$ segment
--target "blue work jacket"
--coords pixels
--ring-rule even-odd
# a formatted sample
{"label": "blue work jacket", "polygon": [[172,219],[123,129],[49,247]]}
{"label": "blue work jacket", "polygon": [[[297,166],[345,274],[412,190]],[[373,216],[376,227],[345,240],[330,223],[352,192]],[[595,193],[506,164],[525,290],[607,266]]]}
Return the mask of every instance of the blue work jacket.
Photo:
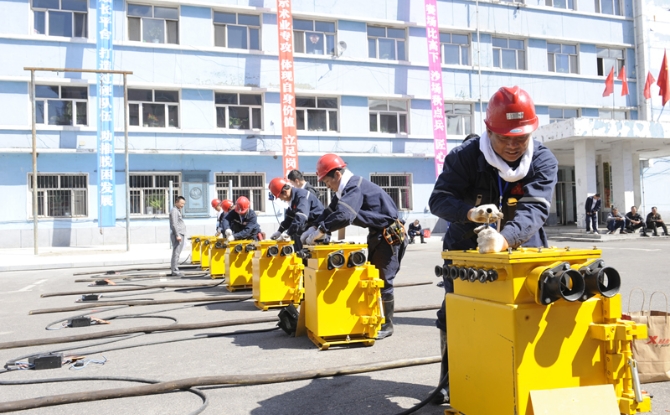
{"label": "blue work jacket", "polygon": [[289,208],[286,211],[285,218],[281,223],[279,229],[280,233],[286,230],[290,236],[314,224],[316,219],[323,213],[324,208],[320,200],[309,190],[293,187],[291,190],[292,194]]}

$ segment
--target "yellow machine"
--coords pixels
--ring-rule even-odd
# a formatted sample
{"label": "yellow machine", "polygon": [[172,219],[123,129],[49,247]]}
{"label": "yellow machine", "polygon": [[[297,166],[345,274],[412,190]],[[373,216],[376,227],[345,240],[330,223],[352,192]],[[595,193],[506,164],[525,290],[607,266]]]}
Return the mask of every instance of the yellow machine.
{"label": "yellow machine", "polygon": [[211,278],[216,279],[224,278],[225,272],[225,257],[226,251],[228,247],[228,242],[224,239],[218,238],[210,248],[210,256],[209,254],[210,265],[209,269]]}
{"label": "yellow machine", "polygon": [[248,289],[252,288],[252,261],[254,252],[257,248],[257,243],[252,240],[237,240],[228,242],[228,247],[225,252],[225,274],[227,278],[227,289],[231,292],[242,289]]}
{"label": "yellow machine", "polygon": [[309,253],[308,263],[304,273],[305,298],[301,313],[305,313],[305,325],[309,337],[322,351],[333,345],[346,345],[354,343],[360,343],[371,347],[384,320],[380,290],[384,283],[379,277],[379,271],[367,261],[367,244],[331,244],[308,247]]}
{"label": "yellow machine", "polygon": [[191,264],[199,264],[201,260],[201,251],[200,253],[202,239],[207,237],[202,235],[195,236],[190,236],[191,244],[191,250],[192,248],[191,257]]}
{"label": "yellow machine", "polygon": [[303,268],[302,259],[295,255],[293,241],[284,242],[270,240],[257,243],[258,248],[255,252],[252,261],[253,278],[252,283],[253,287],[252,291],[256,306],[264,311],[274,307],[281,307],[291,304],[297,307],[300,303],[304,292],[303,283]]}
{"label": "yellow machine", "polygon": [[201,237],[200,250],[200,266],[202,270],[207,270],[210,266],[210,249],[216,241],[218,239],[215,237],[207,236],[202,238]]}
{"label": "yellow machine", "polygon": [[[443,251],[442,258],[452,260],[452,265],[436,266],[436,274],[448,276],[454,280],[454,294],[446,295],[450,392],[452,408],[466,415],[599,414],[647,412],[651,410],[650,397],[640,391],[636,368],[631,349],[632,340],[646,338],[646,326],[621,320],[620,277],[617,271],[605,265],[598,249],[521,248],[517,250],[491,254],[481,254],[476,251]],[[593,402],[598,402],[597,409],[588,409]]]}

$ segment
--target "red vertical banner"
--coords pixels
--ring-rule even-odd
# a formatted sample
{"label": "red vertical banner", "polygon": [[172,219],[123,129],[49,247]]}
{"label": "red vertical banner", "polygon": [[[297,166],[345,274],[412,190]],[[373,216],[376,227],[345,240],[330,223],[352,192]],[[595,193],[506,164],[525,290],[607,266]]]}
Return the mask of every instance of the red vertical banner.
{"label": "red vertical banner", "polygon": [[293,34],[291,4],[291,0],[277,0],[277,17],[279,52],[280,96],[281,115],[282,125],[282,136],[283,172],[285,178],[291,170],[298,169],[298,151],[295,103],[293,59]]}

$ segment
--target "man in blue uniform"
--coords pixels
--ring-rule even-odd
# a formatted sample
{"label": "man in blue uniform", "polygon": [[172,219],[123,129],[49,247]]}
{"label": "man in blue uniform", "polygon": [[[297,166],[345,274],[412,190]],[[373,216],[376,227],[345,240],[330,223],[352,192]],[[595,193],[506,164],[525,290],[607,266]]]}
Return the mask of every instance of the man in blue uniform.
{"label": "man in blue uniform", "polygon": [[349,171],[341,158],[334,154],[326,154],[319,159],[316,167],[318,179],[326,184],[335,194],[329,206],[315,221],[315,226],[306,231],[301,238],[308,246],[328,234],[351,224],[370,230],[367,239],[369,261],[379,270],[380,276],[384,281],[384,287],[381,291],[385,321],[378,333],[377,340],[392,335],[394,306],[393,281],[399,269],[407,244],[404,228],[398,220],[397,207],[389,195],[377,185]]}
{"label": "man in blue uniform", "polygon": [[[498,252],[521,246],[548,247],[547,237],[542,227],[548,216],[553,192],[557,179],[558,163],[553,154],[538,142],[532,140],[532,134],[539,126],[533,102],[527,92],[515,86],[500,88],[489,100],[485,122],[487,129],[481,137],[470,139],[451,151],[446,158],[443,171],[438,178],[429,202],[431,213],[452,223],[444,237],[443,248],[450,250],[478,249],[482,253]],[[441,379],[448,374],[448,358],[446,352],[446,319],[444,301],[437,315],[437,325],[440,330],[443,357]],[[453,281],[445,277],[444,286],[447,293],[453,293]],[[448,402],[448,383],[439,399],[443,402]],[[497,223],[496,227],[488,226],[489,222]]]}
{"label": "man in blue uniform", "polygon": [[257,215],[250,207],[250,203],[247,197],[241,196],[236,201],[234,209],[225,216],[223,223],[223,227],[227,241],[242,240],[253,240],[258,241],[260,238],[261,229],[257,222]]}
{"label": "man in blue uniform", "polygon": [[293,187],[288,180],[279,177],[274,179],[269,183],[269,188],[272,194],[279,199],[289,203],[289,207],[286,211],[285,218],[281,223],[279,228],[270,238],[274,240],[294,240],[294,245],[296,250],[302,249],[302,244],[300,237],[304,231],[313,225],[318,217],[322,214],[324,209],[322,204],[318,198],[311,192],[301,188]]}

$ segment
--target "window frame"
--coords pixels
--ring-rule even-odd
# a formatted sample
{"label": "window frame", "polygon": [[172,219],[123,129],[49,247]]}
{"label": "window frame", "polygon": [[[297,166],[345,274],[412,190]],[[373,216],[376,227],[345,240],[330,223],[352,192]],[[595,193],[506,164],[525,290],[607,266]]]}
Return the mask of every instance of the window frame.
{"label": "window frame", "polygon": [[[46,7],[38,7],[34,6],[35,0],[30,0],[30,7],[32,11],[32,30],[34,35],[47,36],[67,37],[71,38],[88,39],[88,31],[89,21],[88,23],[89,5],[87,0],[86,2],[86,11],[77,11],[69,9],[62,9],[62,0],[57,0],[59,4],[59,9],[54,9]],[[71,26],[72,36],[53,35],[49,34],[50,28],[50,21],[49,16],[51,12],[62,13],[71,13]],[[76,32],[76,23],[75,16],[76,14],[80,15],[84,15],[83,20],[83,27],[84,36],[75,36]],[[44,13],[44,20],[43,24],[44,28],[44,33],[37,33],[37,24],[36,13]]]}
{"label": "window frame", "polygon": [[[242,50],[262,50],[262,15],[258,15],[251,13],[241,13],[230,11],[212,10],[213,38],[213,43],[214,47],[219,47]],[[246,27],[246,47],[241,48],[229,46],[229,26],[242,27]],[[230,23],[216,22],[216,13],[223,14],[235,14],[235,23]],[[259,18],[258,26],[251,25],[249,24],[239,23],[240,15],[247,16],[254,16]],[[225,46],[219,45],[217,43],[217,27],[224,27],[224,38]],[[257,30],[256,38],[258,43],[258,48],[252,48],[252,30]]]}
{"label": "window frame", "polygon": [[303,176],[304,180],[313,186],[319,195],[319,199],[323,205],[325,207],[329,206],[335,193],[329,188],[326,185],[323,181],[319,181],[317,173],[307,173],[303,172]]}
{"label": "window frame", "polygon": [[[127,110],[129,115],[129,126],[141,128],[169,128],[180,129],[181,123],[180,117],[181,115],[180,107],[181,101],[181,90],[167,89],[156,89],[137,87],[128,87],[128,106]],[[164,104],[165,108],[164,116],[165,120],[163,126],[152,126],[150,122],[145,122],[143,109],[145,104],[154,105]],[[156,91],[163,92],[177,92],[177,102],[156,101]],[[131,99],[130,96],[131,91],[151,91],[152,95],[152,101],[144,101]],[[170,107],[176,107],[177,111],[177,126],[169,126],[169,119]],[[131,105],[139,105],[138,110],[138,124],[132,124]],[[149,120],[149,121],[154,122],[159,120]]]}
{"label": "window frame", "polygon": [[[376,130],[370,129],[370,132],[374,132],[382,134],[400,134],[409,135],[409,100],[389,99],[368,98],[368,106],[370,119],[374,114],[376,117]],[[381,115],[391,116],[389,115],[396,114],[396,124],[397,132],[385,132],[381,131],[382,128]],[[405,111],[393,110],[389,109],[390,107],[389,102],[404,102],[406,110]],[[371,101],[386,101],[386,110],[371,109]],[[401,116],[405,115],[405,131],[401,131]],[[370,122],[370,127],[372,126]]]}
{"label": "window frame", "polygon": [[[600,14],[615,16],[624,16],[624,7],[622,7],[622,2],[619,0],[595,0],[595,13]],[[602,1],[610,1],[612,8],[612,13],[609,13],[602,11]]]}
{"label": "window frame", "polygon": [[[473,104],[468,102],[456,102],[444,101],[446,134],[448,135],[463,135],[465,136],[473,132],[474,112]],[[450,105],[453,112],[457,105],[460,106],[468,106],[468,114],[463,114],[454,112],[449,117],[447,111]],[[461,133],[455,132],[450,132],[449,130],[452,124],[449,120],[449,118],[455,119],[459,119],[458,125],[462,131]]]}
{"label": "window frame", "polygon": [[[266,181],[266,173],[262,172],[218,172],[214,174],[215,189],[218,200],[231,200],[234,204],[238,197],[243,196],[247,197],[250,202],[250,208],[257,212],[265,212],[266,206],[267,186]],[[238,186],[233,185],[233,197],[229,197],[228,192],[228,181],[223,181],[226,177],[237,176]],[[251,186],[241,186],[242,181],[242,177],[255,177],[259,185]],[[260,204],[260,207],[255,205]]]}
{"label": "window frame", "polygon": [[[508,37],[492,36],[491,44],[492,46],[492,54],[493,60],[492,65],[493,67],[507,70],[527,70],[527,46],[526,39],[521,39]],[[504,65],[504,51],[515,51],[515,68],[506,68]],[[521,41],[524,47],[521,49],[510,47],[510,41]],[[499,46],[495,46],[493,41],[498,40],[505,40],[507,45],[505,48]],[[496,53],[498,56],[499,65],[497,67],[495,63]],[[519,63],[523,62],[523,68],[519,68]],[[523,53],[523,57],[521,59],[518,53]]]}
{"label": "window frame", "polygon": [[[580,74],[579,61],[579,44],[569,44],[563,43],[547,42],[547,48],[548,70],[550,72],[556,73],[575,74]],[[568,56],[568,64],[569,70],[568,72],[558,71],[557,68],[557,62],[556,58],[558,56]],[[549,50],[549,45],[554,45],[559,46],[560,52],[556,53]],[[574,54],[563,52],[564,47],[574,47],[575,51]],[[574,60],[574,72],[572,71],[573,67],[573,58]]]}
{"label": "window frame", "polygon": [[[440,51],[442,55],[442,64],[449,65],[470,66],[471,56],[471,48],[472,40],[470,34],[466,33],[441,32],[439,33],[440,39]],[[454,45],[458,47],[458,51],[459,63],[451,63],[446,61],[447,57],[446,49],[447,45]],[[453,43],[453,35],[461,36],[465,36],[467,39],[467,45],[463,46],[463,44],[459,43]],[[450,40],[449,42],[443,41],[443,35],[449,35]],[[464,52],[468,62],[463,63],[463,56]],[[462,51],[465,47],[466,51]]]}
{"label": "window frame", "polygon": [[[631,111],[629,110],[614,109],[614,111],[611,107],[609,108],[598,108],[598,117],[599,119],[608,120],[613,120],[617,121],[624,120],[631,120]],[[604,117],[602,116],[602,112],[609,112],[611,115],[613,111],[614,114],[623,114],[624,118],[620,118]]]}
{"label": "window frame", "polygon": [[[132,2],[126,1],[126,16],[128,41],[143,43],[153,43],[167,45],[180,45],[180,18],[181,14],[180,5],[173,7],[163,6],[165,5],[148,4],[141,2]],[[163,20],[163,41],[159,42],[144,40],[144,19],[159,20]],[[155,17],[155,8],[158,7],[168,9],[176,9],[177,13],[177,17],[176,19],[164,17]],[[142,16],[130,15],[130,5],[137,6],[151,7],[151,16]],[[131,19],[139,19],[139,39],[131,39]],[[169,42],[169,34],[168,21],[172,22],[176,22],[176,37],[175,42]]]}
{"label": "window frame", "polygon": [[[337,56],[337,21],[332,21],[312,19],[293,18],[293,47],[294,53],[308,55],[333,56]],[[323,53],[311,53],[307,51],[307,38],[308,34],[323,35]],[[308,21],[312,23],[312,30],[310,31],[301,28],[297,29],[295,28],[296,20],[301,21]],[[333,24],[333,32],[328,32],[316,29],[317,23],[328,24]],[[298,51],[298,39],[301,39],[303,51]],[[328,51],[329,37],[332,38],[332,50]]]}
{"label": "window frame", "polygon": [[[263,131],[263,120],[264,94],[260,93],[231,92],[215,91],[214,103],[215,105],[215,117],[217,125],[217,128],[232,130],[246,130]],[[230,117],[230,107],[241,108],[249,108],[249,113],[248,128],[243,128],[241,123],[237,129],[231,121],[233,119],[243,120],[236,117]],[[237,96],[237,104],[221,103],[217,103],[217,95],[220,94],[233,95],[233,94]],[[260,96],[260,104],[240,104],[241,100],[241,96],[248,96]],[[227,121],[225,126],[220,126],[218,113],[220,108],[224,110],[224,119]],[[254,114],[254,110],[258,110],[259,127],[254,127],[254,122],[256,121],[256,117]]]}
{"label": "window frame", "polygon": [[[614,76],[617,77],[621,69],[625,66],[626,58],[626,54],[627,48],[616,48],[602,47],[596,46],[596,67],[598,76],[608,76],[610,71],[605,69],[605,62],[608,60],[615,60],[614,71]],[[621,58],[615,57],[610,56],[612,51],[621,52]],[[604,51],[608,51],[608,57],[597,56]]]}
{"label": "window frame", "polygon": [[[310,95],[296,95],[295,99],[296,123],[296,131],[315,132],[325,133],[328,132],[335,133],[339,132],[339,128],[340,124],[339,119],[340,111],[340,101],[339,97]],[[325,117],[326,125],[325,129],[310,129],[310,112],[314,112],[317,111],[321,111],[325,112]],[[336,108],[326,107],[319,107],[319,99],[328,100],[336,99]],[[309,100],[314,98],[315,104],[314,106],[309,106],[299,105],[299,100]],[[303,119],[303,128],[299,128],[299,113],[302,113]],[[335,129],[331,129],[332,117],[333,112],[335,115]]]}
{"label": "window frame", "polygon": [[[88,173],[76,173],[59,172],[55,173],[37,173],[38,201],[38,219],[58,219],[89,218],[89,213],[88,199],[89,193],[89,177]],[[51,210],[50,202],[53,197],[47,194],[48,191],[69,191],[70,195],[70,215],[53,216],[44,214]],[[84,183],[84,187],[61,187],[62,177],[82,178]],[[33,188],[32,173],[27,173],[28,180],[27,191],[30,200],[28,206],[29,206],[28,219],[34,219],[32,202]],[[58,187],[40,187],[40,177],[44,178],[54,176],[58,179]],[[75,214],[71,211],[76,210],[78,205],[86,211],[83,213]],[[79,205],[75,198],[77,191],[84,194],[79,196],[80,200]],[[43,213],[40,215],[40,209]]]}
{"label": "window frame", "polygon": [[[85,127],[89,125],[89,113],[88,109],[89,87],[88,85],[81,85],[73,84],[67,85],[47,84],[37,83],[35,86],[35,100],[36,124],[45,126],[64,127]],[[49,113],[49,101],[60,102],[58,101],[71,102],[71,124],[52,124],[48,122],[52,116]],[[63,98],[62,88],[86,88],[86,99],[76,98]],[[38,87],[58,88],[58,98],[38,97]],[[84,103],[86,107],[85,115],[86,117],[86,123],[78,123],[79,112],[77,103]],[[42,117],[42,122],[38,121],[40,109],[41,105]]]}
{"label": "window frame", "polygon": [[[549,119],[550,124],[553,123],[574,118],[579,118],[581,115],[581,108],[553,107],[548,107],[548,111]],[[565,110],[574,110],[576,115],[573,117],[565,117]],[[561,118],[552,116],[552,111],[558,111],[561,110]]]}
{"label": "window frame", "polygon": [[[577,10],[575,0],[545,0],[545,6],[560,9],[573,10]],[[565,5],[564,6],[556,5],[557,1],[563,1]]]}
{"label": "window frame", "polygon": [[[150,171],[146,172],[140,171],[131,171],[129,175],[130,182],[128,183],[130,199],[130,217],[167,217],[169,214],[169,207],[180,193],[182,181],[181,172],[160,172]],[[146,203],[151,198],[159,194],[162,190],[163,211],[158,213],[153,212],[154,206],[146,206],[152,202]],[[152,184],[149,186],[133,186],[133,177],[147,176],[152,178]],[[177,177],[176,183],[173,183],[173,194],[169,195],[169,178]],[[165,186],[157,186],[157,177],[163,177],[168,185]],[[152,207],[152,213],[147,213],[148,207]],[[139,207],[139,213],[133,211],[135,207]]]}
{"label": "window frame", "polygon": [[[366,31],[368,42],[368,57],[374,59],[398,61],[408,61],[408,37],[407,28],[401,28],[389,26],[383,26],[366,24]],[[394,59],[380,57],[379,39],[394,40]],[[389,29],[394,30],[403,30],[404,36],[402,39],[394,37],[389,37],[388,32]],[[370,29],[384,29],[384,36],[370,34]],[[375,47],[374,56],[371,57],[370,42],[374,40]],[[402,43],[402,59],[400,59],[399,53],[400,49],[398,43],[400,40]]]}
{"label": "window frame", "polygon": [[[399,211],[413,211],[413,174],[408,172],[398,173],[382,173],[376,172],[369,174],[369,179],[371,182],[376,184],[380,187],[393,199],[396,206]],[[393,185],[393,177],[404,177],[408,184],[401,186],[397,185]],[[378,177],[389,177],[389,185],[385,186],[377,183],[374,179]],[[407,189],[407,202],[410,206],[401,206],[402,197],[402,189]],[[398,192],[397,198],[386,189],[399,189]]]}

